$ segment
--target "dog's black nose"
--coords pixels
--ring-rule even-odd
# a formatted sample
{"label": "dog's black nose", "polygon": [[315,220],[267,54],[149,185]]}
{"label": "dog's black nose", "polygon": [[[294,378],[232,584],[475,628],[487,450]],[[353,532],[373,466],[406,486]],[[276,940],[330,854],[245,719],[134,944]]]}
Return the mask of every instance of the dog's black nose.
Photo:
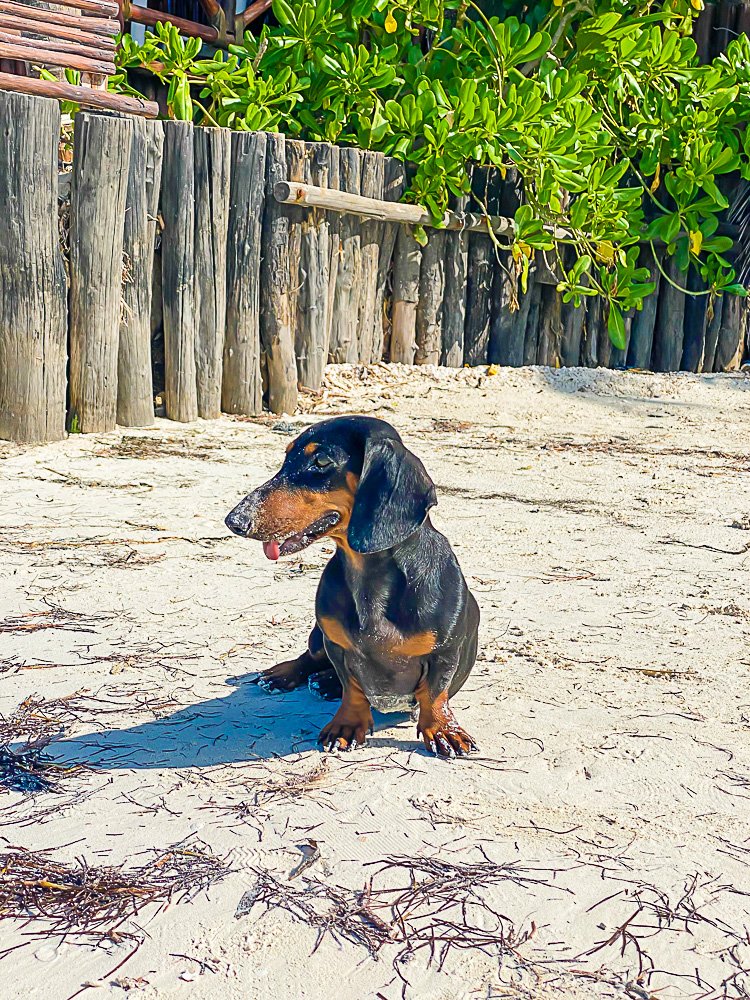
{"label": "dog's black nose", "polygon": [[248,518],[241,513],[237,507],[227,515],[224,522],[228,529],[235,534],[244,537],[246,536],[249,524]]}

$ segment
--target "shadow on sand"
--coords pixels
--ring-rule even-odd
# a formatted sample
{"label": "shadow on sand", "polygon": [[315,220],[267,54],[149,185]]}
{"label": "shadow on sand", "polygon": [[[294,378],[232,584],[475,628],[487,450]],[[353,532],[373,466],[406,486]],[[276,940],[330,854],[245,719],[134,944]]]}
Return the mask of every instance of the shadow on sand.
{"label": "shadow on sand", "polygon": [[[315,748],[318,733],[335,713],[338,703],[322,701],[303,688],[287,694],[268,695],[253,683],[254,673],[227,680],[234,689],[229,695],[210,699],[181,709],[173,714],[124,729],[109,729],[56,741],[49,745],[46,752],[58,763],[85,763],[100,770],[208,767],[282,757]],[[416,734],[410,724],[398,740],[378,737],[372,740],[373,745],[393,745],[408,750],[416,749]],[[409,713],[373,714],[376,732],[410,721]]]}

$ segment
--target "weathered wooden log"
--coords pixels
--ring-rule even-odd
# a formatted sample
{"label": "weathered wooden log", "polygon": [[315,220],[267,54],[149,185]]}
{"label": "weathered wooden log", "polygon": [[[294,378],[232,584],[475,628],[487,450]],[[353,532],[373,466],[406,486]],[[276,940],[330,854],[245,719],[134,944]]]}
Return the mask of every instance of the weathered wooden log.
{"label": "weathered wooden log", "polygon": [[[299,262],[302,216],[292,218],[290,209],[267,196],[261,235],[260,314],[260,339],[265,354],[269,409],[275,413],[293,413],[297,402],[297,374],[294,350],[293,319],[296,315],[297,286],[299,282]],[[301,143],[294,143],[277,134],[270,134],[267,138],[265,184],[269,192],[280,177],[286,176],[289,171],[304,172],[304,150],[300,151]],[[294,271],[289,265],[294,256]]]}
{"label": "weathered wooden log", "polygon": [[231,157],[231,134],[228,130],[202,127],[194,130],[195,180],[195,268],[194,294],[197,319],[196,340],[196,375],[198,416],[213,420],[220,415],[223,353],[226,322],[227,283],[226,279]]}
{"label": "weathered wooden log", "polygon": [[[358,329],[362,263],[361,256],[360,219],[347,213],[339,221],[340,246],[334,300],[329,352],[331,360],[336,363],[355,363],[358,359]],[[361,184],[361,151],[350,147],[342,147],[339,151],[339,182],[341,190],[359,196]]]}
{"label": "weathered wooden log", "polygon": [[[306,213],[302,223],[300,272],[301,284],[299,294],[295,338],[295,348],[298,378],[301,385],[315,390],[319,389],[328,356],[330,330],[329,303],[330,268],[331,256],[329,216],[324,210],[313,208]],[[305,179],[320,187],[327,187],[329,183],[332,148],[328,143],[316,142],[305,145]]]}
{"label": "weathered wooden log", "polygon": [[255,415],[262,411],[262,386],[260,368],[259,292],[261,265],[261,237],[265,198],[266,133],[232,133],[232,150],[227,273],[227,314],[222,383],[222,409],[228,413]]}
{"label": "weathered wooden log", "polygon": [[416,314],[416,341],[415,364],[439,364],[442,341],[442,330],[445,287],[445,252],[446,232],[441,230],[431,230],[428,235],[428,242],[423,249],[420,273],[419,296]]}
{"label": "weathered wooden log", "polygon": [[73,175],[71,190],[70,225],[70,429],[84,433],[109,431],[115,428],[117,405],[117,383],[125,211],[133,130],[133,121],[127,118],[112,118],[82,111],[75,118]]}
{"label": "weathered wooden log", "polygon": [[523,364],[528,366],[536,364],[538,349],[540,315],[542,291],[543,285],[535,280],[533,274],[530,274],[527,294],[529,298],[524,346],[524,353]]}
{"label": "weathered wooden log", "polygon": [[[98,16],[82,18],[80,12],[73,14],[62,13],[59,9],[54,9],[53,22],[55,27],[71,27],[83,30],[89,33],[107,36],[113,39],[120,31],[120,24],[116,17],[111,17]],[[17,22],[21,19],[38,22],[44,25],[50,25],[51,21],[49,9],[31,6],[11,0],[0,0],[0,14],[12,15]],[[59,7],[56,1],[55,8]]]}
{"label": "weathered wooden log", "polygon": [[707,297],[706,314],[706,331],[704,353],[700,371],[705,372],[713,372],[715,368],[715,362],[719,333],[722,321],[723,299],[714,293]]}
{"label": "weathered wooden log", "polygon": [[83,71],[112,76],[115,72],[115,66],[112,60],[104,60],[73,53],[64,52],[54,48],[36,43],[31,39],[27,39],[25,45],[13,35],[5,35],[0,31],[0,57],[10,59],[30,62],[47,66],[72,68]]}
{"label": "weathered wooden log", "polygon": [[193,127],[191,123],[172,121],[165,124],[161,201],[161,211],[164,228],[162,238],[162,283],[165,365],[165,401],[167,418],[183,422],[194,421],[198,416],[196,365],[196,342],[197,320],[195,297],[195,166]]}
{"label": "weathered wooden log", "polygon": [[[55,0],[55,5],[59,7],[72,8],[104,18],[119,18],[120,10],[117,0]],[[5,7],[9,5],[3,0]]]}
{"label": "weathered wooden log", "polygon": [[[463,366],[468,257],[469,234],[461,231],[452,232],[448,231],[445,237],[445,284],[442,326],[441,364],[451,367],[459,367]],[[468,195],[454,200],[451,206],[453,211],[460,215],[468,207]]]}
{"label": "weathered wooden log", "polygon": [[164,133],[162,123],[134,118],[123,237],[124,277],[119,334],[117,377],[117,423],[124,426],[150,426],[154,420],[154,407],[151,350],[151,318],[155,235],[159,200]]}
{"label": "weathered wooden log", "polygon": [[[521,301],[521,292],[510,252],[506,250],[498,250],[491,294],[491,314],[488,359],[490,363],[517,366],[522,365],[528,306],[528,296],[523,296],[526,300],[525,311]],[[516,170],[511,170],[501,182],[499,209],[503,216],[513,218],[523,196],[522,182]]]}
{"label": "weathered wooden log", "polygon": [[607,368],[611,367],[611,360],[614,347],[610,338],[608,327],[609,308],[608,304],[602,299],[601,308],[601,318],[598,324],[597,335],[598,340],[597,349],[597,357],[598,367]]}
{"label": "weathered wooden log", "polygon": [[674,258],[669,258],[663,263],[664,271],[672,281],[662,281],[659,296],[652,359],[653,370],[665,372],[679,370],[682,357],[684,331],[685,295],[680,288],[686,276],[678,268]]}
{"label": "weathered wooden log", "polygon": [[[383,359],[386,342],[386,327],[388,324],[388,347],[390,351],[390,324],[386,317],[386,299],[389,281],[392,269],[394,250],[400,225],[390,222],[385,222],[382,229],[381,244],[378,262],[377,289],[375,312],[375,325],[373,342],[372,361],[377,363]],[[403,163],[391,157],[387,157],[384,166],[384,178],[383,199],[388,202],[398,202],[403,193],[405,185],[405,169]]]}
{"label": "weathered wooden log", "polygon": [[738,296],[725,294],[723,298],[722,318],[717,340],[714,370],[719,372],[737,370],[741,363],[747,325],[747,309],[746,300]]}
{"label": "weathered wooden log", "polygon": [[[492,318],[492,291],[497,250],[493,241],[484,235],[475,234],[470,237],[466,317],[465,325],[464,356],[465,363],[472,366],[487,363],[488,359],[491,322]],[[472,202],[475,209],[493,215],[498,213],[502,181],[496,168],[474,168],[472,182]]]}
{"label": "weathered wooden log", "polygon": [[613,369],[624,369],[627,365],[627,358],[630,340],[632,333],[632,327],[635,311],[630,311],[623,316],[625,344],[624,348],[618,348],[613,345],[611,347],[609,361],[609,367]]}
{"label": "weathered wooden log", "polygon": [[155,103],[135,98],[56,81],[40,80],[35,78],[16,76],[8,73],[0,72],[0,90],[73,102],[82,106],[104,110],[111,110],[151,117],[156,117],[159,113],[159,106]]}
{"label": "weathered wooden log", "polygon": [[708,318],[707,311],[709,296],[705,294],[705,285],[695,268],[691,268],[687,276],[687,287],[691,292],[704,293],[686,297],[684,320],[684,331],[682,357],[680,366],[681,370],[696,372],[702,371],[705,353]]}
{"label": "weathered wooden log", "polygon": [[562,335],[560,353],[560,362],[563,367],[577,367],[580,363],[581,342],[586,312],[587,302],[585,298],[577,308],[573,302],[563,302],[561,308]]}
{"label": "weathered wooden log", "polygon": [[600,333],[602,326],[606,324],[602,297],[598,296],[588,298],[581,345],[581,351],[580,364],[584,367],[596,368],[600,365],[598,351],[600,340]]}
{"label": "weathered wooden log", "polygon": [[[326,339],[328,346],[328,356],[325,363],[332,360],[331,351],[331,343],[334,318],[334,304],[335,294],[338,278],[338,270],[341,251],[341,235],[340,231],[341,215],[334,211],[327,211],[327,215],[330,250],[329,277],[327,305]],[[330,150],[330,158],[328,176],[328,185],[331,190],[338,190],[340,185],[340,147],[332,146]]]}
{"label": "weathered wooden log", "polygon": [[[84,50],[106,60],[114,52],[116,45],[114,38],[109,35],[90,32],[58,23],[56,18],[54,23],[50,24],[13,14],[3,14],[0,6],[0,28],[4,33],[27,38],[29,33],[43,39],[54,38],[56,48],[61,47],[61,39],[74,44],[73,48],[65,48],[60,51],[78,51],[84,54]],[[71,18],[70,20],[81,24],[81,19]],[[118,23],[114,21],[115,27],[119,27]]]}
{"label": "weathered wooden log", "polygon": [[[359,309],[358,360],[364,364],[372,364],[376,337],[376,319],[378,268],[380,248],[384,227],[382,222],[362,220],[360,231],[362,272]],[[360,194],[365,197],[382,201],[384,188],[384,154],[372,151],[363,151],[362,158]]]}
{"label": "weathered wooden log", "polygon": [[60,107],[54,102],[0,91],[0,213],[4,231],[0,241],[0,437],[27,444],[63,439],[65,428],[67,296],[64,268],[59,246],[57,157],[60,131]]}
{"label": "weathered wooden log", "polygon": [[561,348],[563,332],[562,315],[562,298],[553,285],[543,285],[541,294],[539,324],[539,334],[537,352],[537,364],[559,369],[561,365]]}
{"label": "weathered wooden log", "polygon": [[653,350],[653,344],[661,281],[661,273],[656,263],[650,246],[644,246],[639,253],[638,267],[647,267],[650,273],[647,280],[655,284],[654,292],[644,300],[642,309],[636,312],[633,319],[627,357],[627,367],[645,370],[650,368]]}
{"label": "weathered wooden log", "polygon": [[401,226],[396,241],[393,266],[393,292],[390,361],[413,365],[416,349],[416,315],[419,296],[419,289],[422,249],[414,238],[412,228],[408,226]]}

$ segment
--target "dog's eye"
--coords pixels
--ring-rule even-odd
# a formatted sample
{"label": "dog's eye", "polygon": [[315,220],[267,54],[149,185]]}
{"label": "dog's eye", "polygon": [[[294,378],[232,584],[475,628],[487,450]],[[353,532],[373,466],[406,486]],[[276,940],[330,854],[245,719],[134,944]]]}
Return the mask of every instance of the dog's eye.
{"label": "dog's eye", "polygon": [[314,458],[314,467],[322,471],[326,471],[332,468],[334,464],[330,457],[322,453],[317,453]]}

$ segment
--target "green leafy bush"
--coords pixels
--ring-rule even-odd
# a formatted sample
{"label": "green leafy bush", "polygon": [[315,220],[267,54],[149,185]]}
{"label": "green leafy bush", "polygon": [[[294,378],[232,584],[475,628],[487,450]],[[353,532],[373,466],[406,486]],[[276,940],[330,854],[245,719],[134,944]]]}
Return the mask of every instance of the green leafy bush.
{"label": "green leafy bush", "polygon": [[147,66],[169,85],[169,111],[176,118],[239,129],[280,131],[292,136],[376,149],[410,162],[415,170],[406,198],[425,205],[436,221],[443,217],[450,196],[469,193],[472,163],[517,169],[523,179],[527,202],[517,213],[512,259],[522,277],[534,252],[547,252],[561,261],[561,247],[569,243],[575,250],[558,289],[567,301],[600,294],[609,301],[610,335],[616,346],[624,346],[623,315],[653,290],[647,269],[637,266],[639,243],[645,238],[676,259],[683,272],[696,267],[710,291],[743,294],[727,256],[732,240],[717,234],[720,213],[728,207],[720,179],[735,171],[750,179],[750,140],[744,126],[750,117],[750,45],[743,35],[711,66],[699,66],[690,30],[701,0],[655,3],[591,2],[477,5],[463,0],[273,0],[277,24],[210,58],[198,59],[198,44],[182,40],[173,26],[163,25],[140,46],[127,36],[121,40],[120,69]]}

